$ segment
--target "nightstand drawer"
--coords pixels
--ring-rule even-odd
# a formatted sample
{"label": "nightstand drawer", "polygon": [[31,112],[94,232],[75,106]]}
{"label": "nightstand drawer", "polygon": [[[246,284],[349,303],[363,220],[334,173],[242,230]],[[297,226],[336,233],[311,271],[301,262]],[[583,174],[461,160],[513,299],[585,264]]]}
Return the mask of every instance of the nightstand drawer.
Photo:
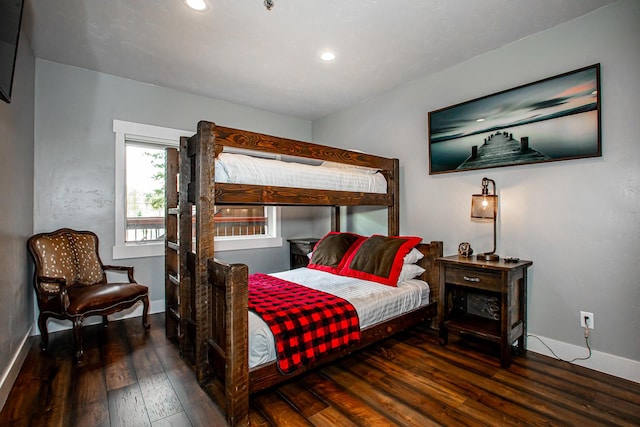
{"label": "nightstand drawer", "polygon": [[500,292],[502,283],[501,276],[500,274],[476,269],[450,267],[446,269],[445,278],[445,282],[451,284],[464,286],[487,290],[489,291]]}

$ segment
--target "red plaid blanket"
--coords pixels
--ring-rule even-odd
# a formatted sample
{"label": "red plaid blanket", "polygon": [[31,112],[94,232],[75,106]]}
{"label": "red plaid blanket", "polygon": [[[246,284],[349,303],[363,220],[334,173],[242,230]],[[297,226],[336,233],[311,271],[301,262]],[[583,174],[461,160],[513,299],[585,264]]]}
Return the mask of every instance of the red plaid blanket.
{"label": "red plaid blanket", "polygon": [[353,306],[342,298],[274,277],[259,273],[249,275],[249,309],[260,315],[270,328],[275,337],[278,366],[282,374],[290,374],[304,364],[315,360],[321,355],[333,349],[342,348],[360,339],[359,319]]}

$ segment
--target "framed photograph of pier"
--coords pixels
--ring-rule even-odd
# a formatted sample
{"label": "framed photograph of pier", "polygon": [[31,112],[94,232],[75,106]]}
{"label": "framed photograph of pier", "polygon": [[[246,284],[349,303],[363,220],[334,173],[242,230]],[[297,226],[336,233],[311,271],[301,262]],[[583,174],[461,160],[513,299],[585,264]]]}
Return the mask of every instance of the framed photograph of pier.
{"label": "framed photograph of pier", "polygon": [[601,156],[600,97],[600,63],[576,70],[428,113],[429,137],[429,174],[437,174],[489,168]]}

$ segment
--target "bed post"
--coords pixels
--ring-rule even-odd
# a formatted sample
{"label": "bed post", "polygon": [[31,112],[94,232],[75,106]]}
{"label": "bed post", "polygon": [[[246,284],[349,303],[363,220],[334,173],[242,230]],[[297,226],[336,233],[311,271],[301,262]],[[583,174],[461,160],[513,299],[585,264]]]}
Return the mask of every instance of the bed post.
{"label": "bed post", "polygon": [[197,161],[195,167],[195,173],[197,180],[195,200],[196,208],[196,246],[195,250],[196,264],[196,330],[196,373],[199,381],[203,382],[208,375],[208,363],[205,343],[211,336],[210,324],[211,314],[210,304],[211,300],[211,290],[207,279],[207,260],[214,257],[214,223],[213,219],[214,209],[214,177],[215,123],[200,120],[198,124],[198,130],[195,142]]}
{"label": "bed post", "polygon": [[191,273],[190,268],[189,255],[192,251],[192,216],[192,204],[188,198],[188,187],[191,180],[191,159],[188,155],[188,138],[180,137],[179,168],[180,179],[179,186],[179,216],[178,239],[179,243],[180,315],[180,334],[179,345],[180,355],[193,363],[194,359],[193,327],[191,315],[192,299]]}
{"label": "bed post", "polygon": [[212,335],[208,342],[209,363],[213,370],[223,382],[224,406],[227,422],[232,426],[249,424],[249,379],[248,356],[248,267],[243,264],[227,264],[215,259],[208,259],[208,281],[212,289],[213,301],[211,308],[212,314]]}
{"label": "bed post", "polygon": [[339,232],[341,227],[341,216],[340,218],[341,211],[341,207],[339,206],[333,206],[332,208],[331,221],[331,230],[335,232]]}
{"label": "bed post", "polygon": [[397,236],[400,234],[399,217],[400,190],[399,175],[400,174],[399,167],[399,159],[393,159],[393,168],[391,176],[388,183],[390,187],[388,190],[392,197],[392,205],[388,207],[388,236]]}
{"label": "bed post", "polygon": [[431,319],[431,327],[435,329],[439,329],[439,323],[438,319],[440,318],[439,314],[443,307],[442,298],[440,294],[440,270],[437,264],[436,259],[443,256],[443,241],[431,241],[429,245],[429,254],[428,258],[429,268],[428,267],[429,274],[427,279],[430,289],[431,301],[437,302],[437,309],[438,315]]}
{"label": "bed post", "polygon": [[[180,281],[182,301],[186,306],[182,309],[185,340],[181,340],[181,352],[193,363],[198,381],[202,383],[208,375],[209,371],[206,348],[206,342],[211,336],[210,324],[211,312],[209,306],[211,302],[211,292],[207,280],[207,259],[214,257],[214,225],[213,221],[214,205],[214,174],[215,124],[201,120],[198,124],[198,131],[196,135],[181,141],[180,160],[180,232]],[[195,248],[192,247],[193,236],[192,209],[194,205],[196,209],[195,234]]]}

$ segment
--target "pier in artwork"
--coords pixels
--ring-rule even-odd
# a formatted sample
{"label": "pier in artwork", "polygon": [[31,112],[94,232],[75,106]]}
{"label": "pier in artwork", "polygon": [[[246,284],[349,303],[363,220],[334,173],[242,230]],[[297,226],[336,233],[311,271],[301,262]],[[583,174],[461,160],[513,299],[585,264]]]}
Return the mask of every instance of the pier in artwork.
{"label": "pier in artwork", "polygon": [[551,160],[551,157],[534,149],[529,146],[529,137],[523,137],[518,140],[514,138],[512,133],[499,131],[485,138],[483,145],[477,146],[473,146],[472,151],[469,157],[457,167],[457,170],[472,169],[478,169],[499,166],[529,163]]}

